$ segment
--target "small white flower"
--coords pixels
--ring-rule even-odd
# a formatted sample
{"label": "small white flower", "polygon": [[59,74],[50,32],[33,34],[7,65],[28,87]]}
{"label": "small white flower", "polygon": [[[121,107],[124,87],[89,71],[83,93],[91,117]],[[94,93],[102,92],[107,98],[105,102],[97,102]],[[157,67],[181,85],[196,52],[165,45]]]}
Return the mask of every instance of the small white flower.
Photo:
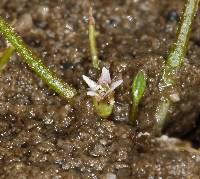
{"label": "small white flower", "polygon": [[99,78],[97,83],[86,76],[84,75],[82,76],[84,80],[87,84],[89,87],[89,92],[88,90],[87,95],[95,97],[99,101],[104,99],[104,98],[109,96],[118,86],[122,84],[123,80],[118,80],[114,82],[111,81],[110,73],[109,70],[104,67],[103,66],[102,71],[100,78]]}

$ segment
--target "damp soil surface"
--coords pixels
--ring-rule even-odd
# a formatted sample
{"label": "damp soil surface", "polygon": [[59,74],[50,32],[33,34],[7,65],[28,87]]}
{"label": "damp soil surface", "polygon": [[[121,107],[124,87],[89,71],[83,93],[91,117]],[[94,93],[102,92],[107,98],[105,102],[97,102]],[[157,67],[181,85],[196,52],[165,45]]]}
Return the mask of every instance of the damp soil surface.
{"label": "damp soil surface", "polygon": [[[99,179],[123,179],[134,178],[155,179],[159,178],[188,179],[199,179],[200,173],[200,124],[199,120],[200,108],[200,95],[199,91],[200,79],[200,32],[199,28],[200,20],[200,14],[197,15],[193,28],[189,46],[189,50],[182,69],[177,77],[177,85],[174,91],[175,96],[179,96],[180,100],[170,107],[169,119],[163,131],[163,137],[155,138],[151,136],[152,128],[155,122],[155,108],[159,99],[159,91],[158,86],[164,63],[175,36],[177,27],[185,1],[181,0],[117,0],[113,1],[103,0],[94,2],[94,13],[98,35],[98,42],[99,54],[102,61],[102,65],[110,68],[113,79],[124,79],[123,85],[116,89],[115,98],[116,102],[113,114],[109,119],[101,119],[95,112],[90,98],[86,95],[87,87],[81,76],[86,75],[95,80],[99,77],[91,66],[88,44],[87,24],[88,20],[88,0],[59,0],[55,1],[47,0],[0,0],[0,13],[18,32],[29,46],[44,59],[44,63],[61,78],[66,82],[71,84],[79,91],[75,99],[75,105],[71,105],[64,99],[56,94],[37,77],[28,67],[18,55],[14,54],[7,66],[0,75],[0,178],[13,178],[26,179],[36,178]],[[133,78],[140,69],[146,70],[148,78],[147,89],[140,105],[136,126],[129,125],[129,114],[131,103],[130,87]],[[6,47],[5,39],[1,36],[0,45],[2,49]]]}

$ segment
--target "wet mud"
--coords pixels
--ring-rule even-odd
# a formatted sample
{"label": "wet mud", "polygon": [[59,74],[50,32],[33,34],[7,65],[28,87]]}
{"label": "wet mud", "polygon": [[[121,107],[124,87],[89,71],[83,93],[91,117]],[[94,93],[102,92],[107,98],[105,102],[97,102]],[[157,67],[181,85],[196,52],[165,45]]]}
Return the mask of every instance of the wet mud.
{"label": "wet mud", "polygon": [[[113,78],[117,79],[121,78],[125,81],[116,91],[115,96],[116,104],[112,116],[108,119],[101,119],[95,112],[91,100],[86,94],[87,86],[82,79],[82,75],[86,75],[96,80],[98,76],[92,68],[88,45],[87,25],[88,21],[88,0],[62,0],[54,1],[46,0],[42,1],[36,0],[0,0],[0,15],[12,24],[28,45],[38,54],[43,57],[45,64],[61,78],[66,82],[71,84],[79,91],[74,101],[75,105],[71,105],[64,99],[55,93],[34,74],[17,54],[12,57],[6,68],[0,75],[0,178],[48,178],[91,179],[164,178],[188,178],[198,179],[200,175],[200,125],[199,119],[200,109],[200,95],[199,91],[200,81],[200,38],[199,34],[200,14],[197,15],[193,28],[189,46],[188,54],[182,69],[177,77],[177,84],[174,90],[181,99],[171,107],[167,123],[163,131],[163,136],[159,138],[152,138],[151,133],[155,121],[154,117],[156,105],[159,99],[159,91],[158,86],[164,64],[171,45],[175,38],[177,27],[185,1],[175,0],[162,1],[158,0],[142,0],[138,1],[126,0],[107,1],[103,0],[95,2],[94,11],[98,33],[98,45],[102,66],[109,67]],[[129,117],[131,102],[131,93],[130,89],[133,78],[141,68],[146,71],[148,77],[147,89],[140,105],[136,126],[129,125]],[[0,43],[1,48],[6,48],[5,39],[1,36]]]}

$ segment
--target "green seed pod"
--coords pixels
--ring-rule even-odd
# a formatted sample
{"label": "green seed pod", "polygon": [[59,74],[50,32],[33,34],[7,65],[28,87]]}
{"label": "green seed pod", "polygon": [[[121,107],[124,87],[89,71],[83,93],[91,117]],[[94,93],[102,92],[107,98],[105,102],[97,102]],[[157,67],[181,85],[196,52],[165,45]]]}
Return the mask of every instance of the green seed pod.
{"label": "green seed pod", "polygon": [[111,115],[113,110],[114,104],[110,104],[106,102],[108,101],[102,100],[104,101],[97,101],[94,97],[93,102],[94,106],[96,111],[99,116],[103,118],[107,118]]}

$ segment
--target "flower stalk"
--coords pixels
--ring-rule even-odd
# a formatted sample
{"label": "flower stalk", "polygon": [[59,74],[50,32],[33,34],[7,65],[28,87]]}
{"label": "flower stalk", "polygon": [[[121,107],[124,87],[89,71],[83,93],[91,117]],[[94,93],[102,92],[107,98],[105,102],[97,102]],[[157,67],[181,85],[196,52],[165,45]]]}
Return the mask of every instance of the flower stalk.
{"label": "flower stalk", "polygon": [[159,136],[160,136],[163,128],[167,120],[167,115],[170,107],[173,102],[170,98],[170,93],[168,93],[172,90],[176,83],[175,76],[176,76],[184,61],[185,55],[186,55],[189,38],[193,21],[198,8],[199,0],[187,0],[187,2],[185,6],[185,8],[178,30],[177,34],[177,38],[171,49],[166,62],[161,81],[159,86],[160,86],[161,97],[157,107],[155,116],[156,120],[153,130],[154,135]]}
{"label": "flower stalk", "polygon": [[98,70],[101,68],[99,67],[100,61],[98,57],[98,52],[96,42],[96,37],[97,35],[95,27],[95,21],[93,15],[93,10],[91,5],[90,3],[89,16],[89,37],[90,53],[91,55],[93,68],[97,69]]}

